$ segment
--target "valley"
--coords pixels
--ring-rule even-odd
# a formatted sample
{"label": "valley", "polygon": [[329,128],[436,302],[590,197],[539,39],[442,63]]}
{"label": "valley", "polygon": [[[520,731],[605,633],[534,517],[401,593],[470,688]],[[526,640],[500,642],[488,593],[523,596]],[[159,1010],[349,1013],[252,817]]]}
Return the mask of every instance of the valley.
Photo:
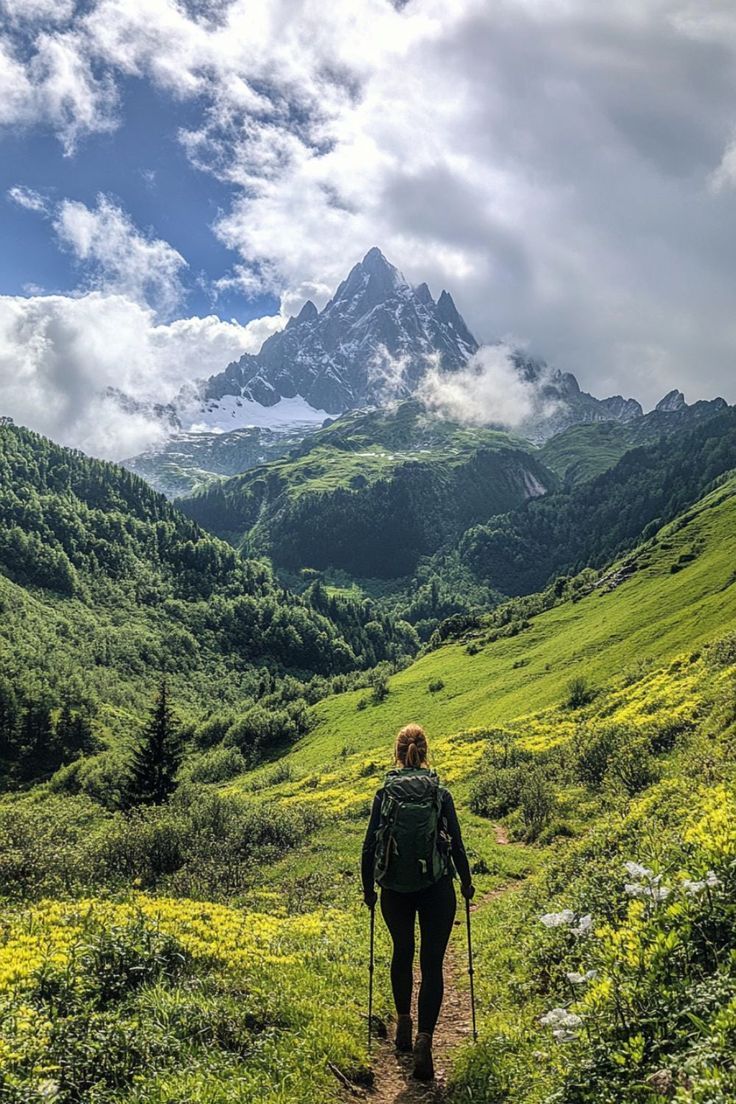
{"label": "valley", "polygon": [[[421,395],[428,348],[467,363],[478,347],[448,298],[414,288],[372,250],[322,312],[308,306],[264,352],[211,380],[207,415],[215,423],[225,409],[268,411],[313,387],[324,407],[312,422],[177,430],[165,447],[118,465],[97,461],[5,420],[0,427],[0,890],[5,910],[0,956],[0,1096],[13,1104],[45,1099],[64,1104],[342,1104],[349,1099],[487,1104],[728,1103],[734,1099],[734,845],[736,414],[720,398],[689,405],[674,391],[646,415],[634,400],[585,396],[573,378],[518,355],[514,370],[554,399],[545,418],[514,427],[441,416]],[[388,933],[378,924],[374,1049],[366,1047],[368,916],[360,897],[359,856],[371,799],[391,764],[393,734],[410,719],[427,727],[433,764],[455,795],[477,892],[472,909],[479,1036],[471,1039],[462,915],[452,931],[444,1019],[436,1037],[439,1077],[426,1096],[381,1037],[393,1031]],[[417,354],[389,399],[365,388],[367,359],[348,358],[336,389],[314,367],[313,344],[337,324],[373,337],[390,316],[402,322],[392,355]],[[295,371],[280,373],[286,347]]]}

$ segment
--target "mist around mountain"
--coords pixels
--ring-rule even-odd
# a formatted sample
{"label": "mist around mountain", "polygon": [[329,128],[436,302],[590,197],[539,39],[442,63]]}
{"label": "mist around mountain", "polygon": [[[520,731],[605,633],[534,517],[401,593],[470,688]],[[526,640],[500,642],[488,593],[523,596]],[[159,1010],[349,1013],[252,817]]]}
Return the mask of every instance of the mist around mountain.
{"label": "mist around mountain", "polygon": [[[376,247],[357,263],[321,311],[308,301],[283,330],[267,338],[258,354],[246,354],[206,381],[184,388],[174,404],[150,404],[143,413],[158,417],[166,428],[167,441],[122,462],[168,496],[185,495],[223,476],[231,476],[280,456],[333,419],[354,410],[385,409],[412,398],[440,420],[509,430],[538,446],[576,425],[606,425],[619,443],[619,456],[626,446],[652,439],[655,429],[637,400],[616,395],[601,400],[581,389],[575,376],[502,342],[482,346],[471,333],[446,289],[435,301],[426,283],[413,288]],[[681,392],[673,391],[657,405],[656,414],[688,417],[689,409]],[[611,426],[629,427],[618,436]],[[127,408],[131,402],[121,395],[117,400]],[[669,425],[662,417],[659,424],[664,432]]]}

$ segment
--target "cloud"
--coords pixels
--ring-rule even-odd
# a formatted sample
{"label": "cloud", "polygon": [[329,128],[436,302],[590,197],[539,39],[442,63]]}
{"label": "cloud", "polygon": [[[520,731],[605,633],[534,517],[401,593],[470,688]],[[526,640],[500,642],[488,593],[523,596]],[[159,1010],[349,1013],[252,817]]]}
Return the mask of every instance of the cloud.
{"label": "cloud", "polygon": [[373,392],[377,395],[379,403],[388,403],[405,396],[412,359],[409,355],[393,357],[384,345],[379,345],[367,367],[368,378],[372,386]]}
{"label": "cloud", "polygon": [[257,351],[265,335],[282,324],[282,319],[262,320],[243,326],[214,317],[181,319],[165,324],[157,323],[152,310],[124,296],[94,292],[74,298],[64,296],[0,297],[0,411],[64,444],[80,448],[96,456],[121,459],[161,440],[167,431],[149,412],[125,412],[106,390],[115,387],[141,404],[172,401],[184,383],[217,372],[246,351]]}
{"label": "cloud", "polygon": [[59,239],[89,271],[91,284],[102,290],[121,293],[138,302],[155,305],[160,313],[169,314],[182,300],[184,293],[180,278],[180,271],[186,267],[186,261],[177,250],[163,240],[145,236],[119,206],[106,195],[98,195],[96,208],[91,209],[82,203],[66,199],[58,205],[54,219],[54,228]]}
{"label": "cloud", "polygon": [[[52,128],[61,142],[65,155],[73,155],[81,136],[113,130],[117,124],[118,95],[113,78],[109,73],[95,75],[85,36],[75,31],[50,30],[43,27],[33,39],[33,49],[29,56],[22,48],[28,36],[0,35],[0,125],[28,126],[39,125]],[[47,18],[39,13],[45,5],[26,5],[28,21]],[[63,19],[63,5],[59,13]]]}
{"label": "cloud", "polygon": [[276,291],[290,312],[307,296],[321,303],[354,260],[376,243],[413,281],[449,287],[479,340],[491,342],[512,331],[595,393],[624,392],[651,404],[675,384],[695,398],[720,392],[736,400],[732,361],[736,330],[731,299],[736,251],[733,154],[736,30],[732,6],[720,0],[622,0],[612,5],[531,0],[414,0],[404,5],[368,0],[326,8],[316,0],[222,0],[204,4],[171,0],[91,0],[70,19],[51,25],[46,0],[12,0],[17,15],[0,47],[0,121],[51,124],[70,153],[85,134],[114,127],[119,119],[117,83],[131,76],[149,81],[171,98],[190,103],[180,140],[193,165],[230,184],[236,197],[215,224],[216,234],[242,258],[228,279],[252,293]]}
{"label": "cloud", "polygon": [[709,184],[712,191],[718,193],[728,189],[736,189],[736,138],[733,138],[724,151],[720,162],[709,178]]}
{"label": "cloud", "polygon": [[38,192],[28,187],[20,185],[10,187],[7,193],[8,199],[23,208],[40,213],[46,213],[47,209],[47,203],[43,196]]}
{"label": "cloud", "polygon": [[551,414],[557,404],[543,395],[545,380],[544,376],[532,381],[521,377],[512,359],[513,351],[507,344],[493,346],[483,346],[473,356],[465,367],[459,371],[443,373],[437,365],[432,366],[421,383],[419,395],[430,410],[449,420],[476,425],[495,424],[513,428],[537,418]]}
{"label": "cloud", "polygon": [[74,12],[75,0],[1,0],[0,9],[6,12],[10,20],[19,23],[25,21],[42,21],[56,23],[63,23],[69,20]]}

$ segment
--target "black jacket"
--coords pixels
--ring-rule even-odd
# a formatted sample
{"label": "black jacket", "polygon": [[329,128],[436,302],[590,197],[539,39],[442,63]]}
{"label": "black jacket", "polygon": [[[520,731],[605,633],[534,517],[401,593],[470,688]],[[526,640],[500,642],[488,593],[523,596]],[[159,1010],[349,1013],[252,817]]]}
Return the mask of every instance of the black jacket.
{"label": "black jacket", "polygon": [[[471,885],[471,873],[452,796],[448,790],[442,789],[442,816],[443,824],[451,840],[451,848],[450,855],[463,887]],[[364,896],[370,895],[374,888],[374,867],[376,844],[376,835],[380,822],[381,805],[384,791],[380,788],[374,798],[369,822],[362,850],[361,865],[361,873]]]}

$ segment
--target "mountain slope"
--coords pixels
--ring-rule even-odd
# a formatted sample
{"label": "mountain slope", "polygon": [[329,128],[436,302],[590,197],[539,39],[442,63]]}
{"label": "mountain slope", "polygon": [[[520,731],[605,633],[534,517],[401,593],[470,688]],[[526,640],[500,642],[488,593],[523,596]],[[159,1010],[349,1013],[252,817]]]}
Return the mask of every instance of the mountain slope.
{"label": "mountain slope", "polygon": [[172,499],[190,494],[223,477],[232,476],[285,455],[300,444],[309,434],[319,428],[319,422],[312,425],[295,423],[281,428],[251,426],[228,432],[201,430],[197,432],[177,433],[164,444],[121,462],[122,466],[142,477],[156,490]]}
{"label": "mountain slope", "polygon": [[540,455],[546,465],[558,474],[567,487],[589,480],[614,466],[629,449],[654,443],[661,437],[684,433],[727,407],[725,400],[718,398],[711,401],[701,401],[687,405],[681,392],[675,391],[665,396],[652,411],[645,415],[625,421],[603,421],[575,425],[547,439],[541,447]]}
{"label": "mountain slope", "polygon": [[496,430],[467,428],[427,416],[420,404],[409,402],[389,410],[348,416],[312,436],[290,456],[216,485],[180,502],[182,509],[201,524],[236,543],[269,555],[284,568],[340,568],[359,576],[397,577],[411,572],[420,556],[429,554],[472,522],[549,491],[557,482],[521,441]]}
{"label": "mountain slope", "polygon": [[[321,776],[312,800],[343,786],[359,802],[364,791],[360,780],[361,765],[375,753],[386,754],[386,736],[411,718],[427,723],[438,762],[448,771],[453,747],[466,748],[461,734],[480,725],[485,730],[560,703],[569,678],[582,672],[594,687],[612,682],[637,664],[663,664],[682,651],[696,651],[704,642],[731,628],[736,620],[736,569],[733,552],[733,535],[736,530],[736,475],[731,474],[727,481],[639,547],[633,556],[637,569],[611,588],[586,586],[552,608],[528,619],[529,625],[514,634],[496,634],[493,613],[487,627],[426,654],[390,679],[388,697],[360,713],[360,744],[337,773],[329,771],[335,748],[353,740],[360,691],[331,698],[314,707],[320,723],[289,754],[296,778],[275,788],[284,795],[294,793],[312,771]],[[441,691],[428,694],[427,686],[440,680]],[[467,761],[454,768],[461,776],[470,768]]]}
{"label": "mountain slope", "polygon": [[[62,706],[95,718],[99,732],[114,739],[132,730],[148,693],[164,675],[182,706],[200,718],[215,697],[222,705],[235,704],[243,711],[284,684],[286,677],[334,676],[398,657],[417,644],[388,617],[376,618],[372,604],[341,597],[320,609],[279,585],[264,564],[243,559],[228,545],[204,532],[140,479],[122,469],[63,448],[27,430],[4,423],[0,433],[0,761],[15,759],[50,727]],[[29,726],[40,729],[32,741]]]}
{"label": "mountain slope", "polygon": [[524,506],[503,517],[497,517],[468,531],[459,543],[460,556],[478,577],[508,595],[536,592],[557,574],[577,571],[587,565],[599,567],[634,543],[647,528],[671,519],[703,493],[712,481],[736,465],[736,408],[715,405],[718,412],[687,433],[660,439],[656,444],[628,450],[615,466],[592,480]]}

